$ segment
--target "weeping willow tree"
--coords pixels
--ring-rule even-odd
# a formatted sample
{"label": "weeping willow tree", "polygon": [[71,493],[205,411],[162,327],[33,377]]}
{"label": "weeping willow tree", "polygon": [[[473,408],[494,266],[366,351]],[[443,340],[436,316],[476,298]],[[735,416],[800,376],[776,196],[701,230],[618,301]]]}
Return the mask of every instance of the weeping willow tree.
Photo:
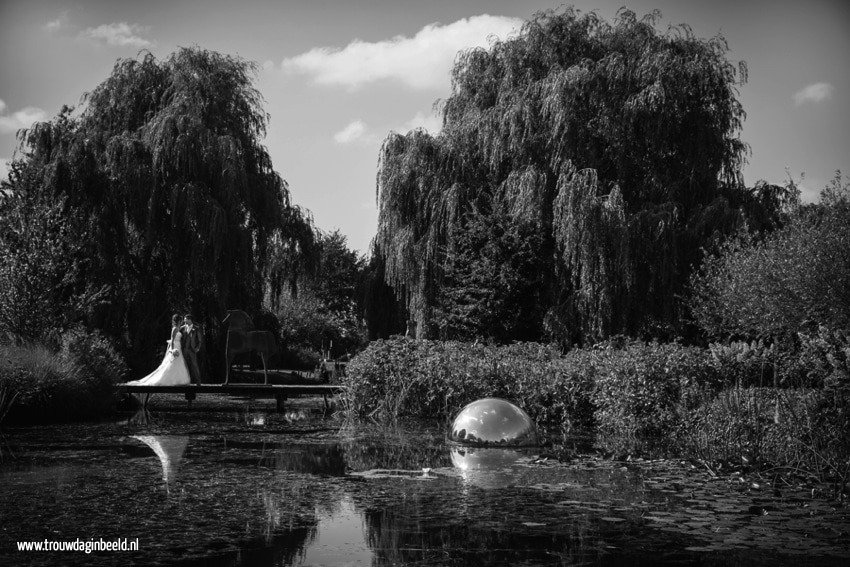
{"label": "weeping willow tree", "polygon": [[[252,85],[256,65],[241,59],[198,48],[183,48],[162,61],[149,54],[117,61],[111,76],[84,97],[79,111],[65,107],[53,121],[36,124],[20,134],[19,156],[4,187],[7,194],[2,211],[6,222],[2,237],[5,248],[25,254],[32,240],[14,227],[44,217],[43,209],[62,209],[48,218],[66,225],[61,232],[82,248],[78,256],[87,258],[84,274],[67,286],[70,293],[87,299],[75,317],[122,340],[138,368],[157,355],[170,312],[188,310],[207,322],[213,331],[227,306],[258,312],[266,287],[281,288],[276,282],[303,263],[299,258],[310,251],[313,232],[308,218],[291,202],[287,184],[273,168],[266,148],[261,144],[269,116],[263,111],[261,94]],[[32,305],[33,310],[58,309],[57,305]],[[70,317],[55,322],[59,326],[68,324]]]}
{"label": "weeping willow tree", "polygon": [[[527,300],[544,304],[534,322],[538,337],[548,336],[566,342],[591,341],[617,333],[670,333],[681,317],[679,295],[701,248],[744,223],[759,204],[758,196],[743,187],[740,171],[748,147],[738,137],[745,113],[737,99],[738,87],[746,78],[746,66],[729,62],[724,38],[698,39],[686,25],[657,30],[658,12],[640,19],[623,9],[612,22],[569,8],[536,14],[515,37],[459,54],[452,72],[452,93],[442,104],[443,130],[436,137],[420,130],[388,136],[381,149],[377,184],[380,217],[375,246],[385,264],[386,280],[406,307],[421,337],[443,332],[446,312],[462,315],[476,296],[445,289],[465,284],[455,277],[459,243],[479,215],[505,215],[519,225],[531,225],[540,240],[534,251],[541,279],[533,295],[521,290]],[[482,261],[483,253],[464,256],[464,263]],[[516,305],[521,297],[503,304]]]}

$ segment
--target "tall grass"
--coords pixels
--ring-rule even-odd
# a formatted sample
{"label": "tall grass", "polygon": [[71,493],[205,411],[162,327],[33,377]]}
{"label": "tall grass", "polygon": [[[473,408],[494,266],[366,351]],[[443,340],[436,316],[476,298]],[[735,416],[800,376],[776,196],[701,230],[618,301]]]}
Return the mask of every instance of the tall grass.
{"label": "tall grass", "polygon": [[[497,346],[454,342],[416,341],[401,338],[374,342],[349,363],[342,406],[350,418],[390,423],[405,417],[451,419],[463,405],[481,397],[496,396],[510,399],[525,409],[538,425],[550,432],[570,432],[576,425],[594,429],[598,448],[620,454],[661,450],[709,462],[793,470],[845,485],[850,476],[850,387],[846,372],[831,362],[829,377],[807,376],[807,387],[764,388],[766,370],[764,360],[740,346],[725,348],[714,345],[709,349],[633,341],[616,341],[561,354],[549,346],[532,343]],[[777,403],[784,417],[779,424],[772,417]]]}
{"label": "tall grass", "polygon": [[4,417],[8,423],[33,423],[56,422],[93,418],[111,413],[114,409],[113,385],[126,373],[122,361],[99,335],[74,331],[63,335],[60,349],[56,351],[41,344],[0,344],[0,417]]}
{"label": "tall grass", "polygon": [[4,384],[0,384],[0,427],[2,425],[17,396],[17,392],[12,392],[8,386]]}

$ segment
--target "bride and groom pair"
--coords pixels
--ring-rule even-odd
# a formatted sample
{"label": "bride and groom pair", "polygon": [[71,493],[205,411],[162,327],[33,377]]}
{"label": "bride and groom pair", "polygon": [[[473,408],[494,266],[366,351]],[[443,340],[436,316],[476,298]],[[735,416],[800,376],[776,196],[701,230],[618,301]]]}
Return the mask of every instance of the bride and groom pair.
{"label": "bride and groom pair", "polygon": [[198,352],[201,347],[201,338],[199,329],[194,326],[192,316],[187,314],[184,318],[176,313],[172,318],[171,340],[167,342],[168,346],[164,357],[159,367],[150,374],[141,379],[128,382],[129,385],[144,385],[151,386],[182,385],[191,383],[200,384],[200,371],[198,363]]}

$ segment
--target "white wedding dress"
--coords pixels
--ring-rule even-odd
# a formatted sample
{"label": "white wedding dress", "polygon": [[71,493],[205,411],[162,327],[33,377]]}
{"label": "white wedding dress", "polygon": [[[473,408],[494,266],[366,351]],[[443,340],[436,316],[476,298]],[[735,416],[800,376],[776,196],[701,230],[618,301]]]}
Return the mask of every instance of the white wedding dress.
{"label": "white wedding dress", "polygon": [[[190,377],[185,360],[180,347],[181,338],[182,334],[178,331],[175,335],[174,340],[174,349],[168,348],[164,357],[158,368],[148,375],[141,379],[128,382],[125,384],[132,385],[159,386],[182,385],[187,385],[191,383]],[[172,341],[167,341],[167,345],[171,345]],[[176,355],[171,352],[176,352]]]}

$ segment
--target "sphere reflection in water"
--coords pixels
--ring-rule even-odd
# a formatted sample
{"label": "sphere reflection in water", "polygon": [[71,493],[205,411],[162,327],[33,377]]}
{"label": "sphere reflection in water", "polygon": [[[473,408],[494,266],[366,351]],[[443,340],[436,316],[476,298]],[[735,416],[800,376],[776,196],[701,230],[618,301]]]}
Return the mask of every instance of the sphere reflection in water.
{"label": "sphere reflection in water", "polygon": [[471,448],[451,447],[450,454],[451,461],[454,467],[462,471],[491,471],[500,470],[510,466],[517,462],[524,455],[516,450],[511,449],[491,448]]}
{"label": "sphere reflection in water", "polygon": [[[450,448],[450,456],[453,466],[460,471],[460,475],[466,484],[485,489],[500,489],[516,483],[516,472],[511,467],[524,455],[517,449],[486,447],[463,447],[455,446]],[[464,496],[460,499],[467,502]]]}
{"label": "sphere reflection in water", "polygon": [[451,441],[467,444],[480,445],[513,446],[523,446],[534,445],[538,443],[536,429],[532,420],[523,410],[510,402],[497,398],[485,398],[470,403],[461,410],[453,422],[449,437]]}

